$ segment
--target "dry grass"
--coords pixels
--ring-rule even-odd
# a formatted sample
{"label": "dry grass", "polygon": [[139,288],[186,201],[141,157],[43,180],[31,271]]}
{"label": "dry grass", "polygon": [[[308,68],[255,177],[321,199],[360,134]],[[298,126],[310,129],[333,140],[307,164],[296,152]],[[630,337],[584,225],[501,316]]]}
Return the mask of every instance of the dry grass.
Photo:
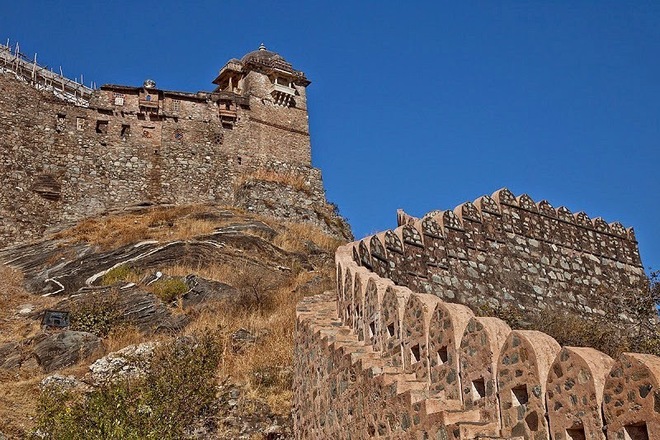
{"label": "dry grass", "polygon": [[333,255],[338,246],[344,244],[344,241],[338,239],[328,235],[323,232],[318,228],[309,224],[289,223],[285,225],[285,230],[277,236],[274,240],[275,245],[289,252],[305,252],[309,250],[306,245],[306,242],[311,242],[318,247],[327,252]]}
{"label": "dry grass", "polygon": [[[297,268],[288,271],[266,266],[256,255],[222,264],[209,264],[197,267],[181,265],[162,269],[169,276],[195,275],[235,286],[239,292],[237,296],[192,311],[186,310],[192,320],[184,332],[191,335],[199,330],[217,333],[223,353],[217,376],[243,386],[247,398],[266,403],[275,412],[282,415],[290,413],[292,396],[291,387],[296,303],[306,294],[314,294],[333,286],[334,269],[331,260],[311,272]],[[217,227],[236,222],[240,215],[228,220],[206,220],[215,208],[193,206],[180,208],[152,209],[136,213],[87,220],[56,236],[71,242],[89,242],[109,249],[148,239],[162,240],[183,239],[210,233]],[[0,431],[13,437],[22,437],[32,428],[40,382],[46,376],[35,366],[34,370],[22,370],[18,373],[0,375]],[[6,284],[0,292],[0,343],[33,335],[40,330],[38,322],[14,315],[18,306],[28,302],[41,309],[58,300],[30,295],[21,288],[21,273],[0,267],[0,277]],[[259,218],[279,232],[273,243],[287,252],[308,253],[314,246],[332,255],[340,242],[310,225],[282,224],[267,218]],[[153,335],[147,337],[133,327],[120,326],[112,329],[104,339],[106,352],[112,352],[128,346],[155,339]],[[257,337],[256,341],[238,347],[231,335],[242,327]],[[140,271],[122,268],[103,281],[111,283],[113,277],[140,282]],[[93,358],[71,368],[56,373],[83,376]],[[173,335],[159,335],[156,339],[165,341]],[[184,313],[180,307],[173,307],[172,313]]]}
{"label": "dry grass", "polygon": [[272,170],[260,169],[244,175],[238,180],[237,186],[240,186],[248,182],[255,181],[260,181],[271,182],[287,186],[299,191],[310,193],[311,189],[309,184],[302,175],[293,173],[279,173]]}
{"label": "dry grass", "polygon": [[[205,219],[204,215],[213,213],[209,206],[195,205],[178,207],[157,207],[133,213],[94,218],[84,220],[71,228],[56,234],[54,238],[63,239],[73,242],[85,242],[98,245],[105,249],[114,248],[147,240],[183,240],[210,233],[227,222],[220,219]],[[221,208],[225,210],[239,211],[231,208]]]}

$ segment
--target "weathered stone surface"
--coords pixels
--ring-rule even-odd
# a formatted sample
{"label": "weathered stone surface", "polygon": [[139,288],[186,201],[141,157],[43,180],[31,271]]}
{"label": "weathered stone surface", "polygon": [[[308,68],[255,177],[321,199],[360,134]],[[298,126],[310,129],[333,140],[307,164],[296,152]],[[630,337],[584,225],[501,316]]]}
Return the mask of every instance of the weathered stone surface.
{"label": "weathered stone surface", "polygon": [[117,290],[110,287],[85,289],[81,294],[70,297],[56,304],[57,310],[80,310],[91,309],[95,313],[94,304],[104,303],[111,308],[116,320],[115,324],[124,323],[134,325],[141,331],[145,333],[152,333],[162,331],[176,331],[184,327],[188,318],[184,315],[173,315],[169,308],[157,297],[153,294],[133,287]]}
{"label": "weathered stone surface", "polygon": [[53,371],[76,363],[95,353],[97,353],[103,350],[102,342],[100,338],[90,333],[73,331],[65,331],[49,335],[47,334],[37,336],[34,340],[33,352],[36,357],[39,364],[45,372]]}
{"label": "weathered stone surface", "polygon": [[[347,227],[326,202],[320,171],[312,167],[306,96],[307,79],[296,78],[289,86],[274,83],[276,78],[299,74],[297,70],[273,72],[256,63],[244,63],[237,72],[227,67],[243,61],[232,60],[216,80],[216,89],[211,92],[192,93],[162,90],[151,86],[138,87],[106,85],[96,90],[87,90],[86,96],[68,100],[52,90],[53,85],[32,87],[30,72],[12,71],[13,64],[0,67],[0,172],[2,188],[0,192],[0,237],[4,245],[38,239],[47,230],[68,222],[135,205],[211,203],[250,207],[256,212],[317,225],[340,237],[346,233]],[[229,83],[227,75],[236,76]]]}
{"label": "weathered stone surface", "polygon": [[[592,348],[562,347],[551,337],[538,331],[512,331],[505,322],[495,318],[473,317],[470,308],[446,300],[497,307],[508,301],[528,316],[552,305],[565,305],[561,312],[581,313],[581,308],[570,309],[568,300],[584,306],[584,314],[595,313],[596,301],[585,286],[610,284],[634,294],[641,276],[634,237],[623,228],[561,209],[555,210],[546,201],[537,205],[527,196],[514,197],[507,189],[450,211],[438,212],[419,220],[402,218],[403,226],[341,247],[336,251],[337,291],[306,298],[298,304],[294,384],[294,423],[296,438],[358,438],[470,440],[482,439],[547,440],[605,439],[653,439],[660,438],[660,370],[660,358],[628,352],[616,362]],[[429,267],[427,275],[421,273],[420,260]],[[433,293],[437,296],[412,291],[406,286]],[[618,300],[599,291],[605,301]]]}
{"label": "weathered stone surface", "polygon": [[128,346],[116,352],[111,353],[97,360],[89,366],[89,372],[85,379],[96,385],[116,380],[122,380],[142,376],[148,371],[157,343],[143,343],[141,344]]}

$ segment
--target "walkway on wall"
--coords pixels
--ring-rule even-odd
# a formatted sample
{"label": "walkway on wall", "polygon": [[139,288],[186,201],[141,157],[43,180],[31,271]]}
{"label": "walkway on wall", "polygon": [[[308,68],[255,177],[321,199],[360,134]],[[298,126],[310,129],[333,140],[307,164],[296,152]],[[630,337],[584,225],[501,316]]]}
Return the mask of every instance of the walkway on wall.
{"label": "walkway on wall", "polygon": [[18,42],[12,50],[8,40],[6,45],[0,43],[0,72],[10,72],[16,75],[17,79],[27,82],[39,90],[51,91],[56,97],[79,106],[87,107],[94,88],[86,87],[82,82],[82,75],[80,83],[76,80],[72,80],[63,76],[61,66],[59,74],[46,67],[42,66],[37,63],[37,55],[31,60],[21,53]]}

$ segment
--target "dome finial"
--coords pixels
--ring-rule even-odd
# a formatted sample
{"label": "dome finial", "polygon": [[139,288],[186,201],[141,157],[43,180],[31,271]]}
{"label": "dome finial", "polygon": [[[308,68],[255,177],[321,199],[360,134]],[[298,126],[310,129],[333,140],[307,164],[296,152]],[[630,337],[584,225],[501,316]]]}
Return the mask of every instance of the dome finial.
{"label": "dome finial", "polygon": [[265,47],[264,43],[261,43],[259,47],[259,50],[262,51],[266,50],[266,45]]}

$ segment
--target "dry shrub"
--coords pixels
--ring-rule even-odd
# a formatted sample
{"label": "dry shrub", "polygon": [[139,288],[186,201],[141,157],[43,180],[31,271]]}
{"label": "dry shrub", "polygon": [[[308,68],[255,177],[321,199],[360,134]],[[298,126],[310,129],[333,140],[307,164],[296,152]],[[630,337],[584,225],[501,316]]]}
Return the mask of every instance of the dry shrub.
{"label": "dry shrub", "polygon": [[253,181],[260,181],[271,182],[287,186],[299,191],[310,193],[311,190],[309,182],[300,174],[288,172],[286,173],[281,173],[271,170],[259,169],[250,173],[242,175],[237,184],[239,187],[244,184]]}
{"label": "dry shrub", "polygon": [[196,424],[212,413],[216,394],[216,372],[221,353],[216,339],[207,331],[187,338],[179,338],[157,347],[149,370],[144,377],[114,382],[97,388],[86,394],[75,393],[56,386],[47,387],[40,395],[37,413],[37,437],[48,439],[144,439],[148,438],[169,439],[185,438]]}
{"label": "dry shrub", "polygon": [[[85,242],[97,245],[105,249],[114,248],[147,240],[184,240],[211,233],[225,222],[221,219],[207,219],[204,215],[213,214],[213,209],[202,205],[190,205],[192,206],[146,208],[138,212],[86,219],[71,228],[56,234],[54,238],[68,240],[74,242]],[[223,209],[238,212],[235,208],[223,207]]]}
{"label": "dry shrub", "polygon": [[275,245],[289,252],[310,252],[308,243],[311,243],[329,254],[333,255],[338,246],[344,244],[344,241],[340,240],[325,233],[317,227],[310,224],[294,223],[287,223],[283,232],[277,235],[274,240]]}

